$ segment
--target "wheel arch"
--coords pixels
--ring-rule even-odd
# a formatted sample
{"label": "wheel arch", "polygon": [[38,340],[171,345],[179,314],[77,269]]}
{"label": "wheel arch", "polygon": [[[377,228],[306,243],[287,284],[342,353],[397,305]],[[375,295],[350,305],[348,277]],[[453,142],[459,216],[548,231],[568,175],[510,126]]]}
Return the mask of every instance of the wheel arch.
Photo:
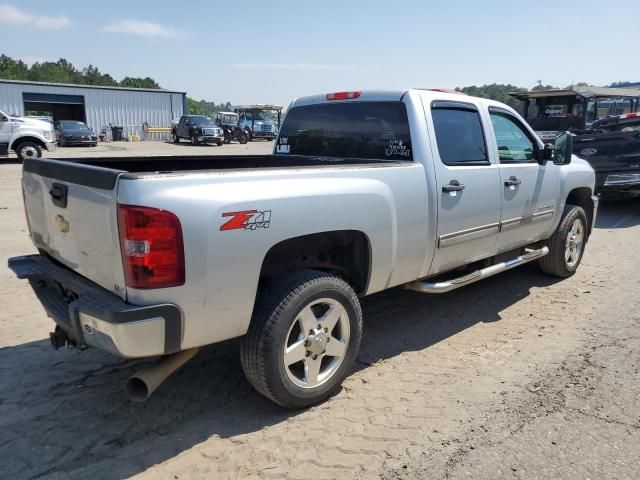
{"label": "wheel arch", "polygon": [[46,150],[46,144],[40,138],[30,135],[25,136],[21,136],[14,139],[10,145],[9,149],[14,151],[23,143],[27,142],[31,142],[35,143],[42,148]]}
{"label": "wheel arch", "polygon": [[338,230],[315,233],[286,239],[272,246],[267,252],[262,263],[260,273],[260,283],[279,278],[295,270],[308,269],[314,269],[334,274],[346,281],[358,295],[363,295],[367,290],[369,283],[371,271],[372,257],[370,240],[366,234],[358,230]]}
{"label": "wheel arch", "polygon": [[592,198],[592,190],[588,187],[578,187],[573,189],[569,192],[565,201],[565,205],[575,205],[583,208],[587,217],[587,231],[588,233],[592,231],[594,216],[594,207]]}

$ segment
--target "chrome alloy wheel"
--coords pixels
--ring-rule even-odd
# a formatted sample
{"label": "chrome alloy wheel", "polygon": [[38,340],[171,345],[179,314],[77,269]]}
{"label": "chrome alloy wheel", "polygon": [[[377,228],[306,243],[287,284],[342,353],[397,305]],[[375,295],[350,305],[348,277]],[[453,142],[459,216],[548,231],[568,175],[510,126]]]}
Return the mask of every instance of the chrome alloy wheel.
{"label": "chrome alloy wheel", "polygon": [[37,158],[38,156],[38,152],[36,148],[31,146],[26,146],[21,149],[21,153],[24,159],[25,158]]}
{"label": "chrome alloy wheel", "polygon": [[311,302],[299,312],[289,329],[284,348],[284,365],[288,378],[297,386],[304,388],[312,388],[320,386],[326,382],[336,373],[343,361],[346,354],[350,335],[350,321],[348,313],[342,304],[336,300],[328,298],[322,298]]}
{"label": "chrome alloy wheel", "polygon": [[581,219],[576,218],[573,223],[567,237],[565,245],[565,259],[567,266],[572,267],[576,265],[580,259],[581,254],[584,246],[584,225]]}

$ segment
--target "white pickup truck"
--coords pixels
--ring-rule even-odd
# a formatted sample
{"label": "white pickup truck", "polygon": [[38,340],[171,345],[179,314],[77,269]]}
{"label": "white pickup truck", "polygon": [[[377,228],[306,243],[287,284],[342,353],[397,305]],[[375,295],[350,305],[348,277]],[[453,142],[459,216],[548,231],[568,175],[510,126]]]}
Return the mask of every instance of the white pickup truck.
{"label": "white pickup truck", "polygon": [[160,360],[130,379],[126,388],[133,399],[145,399],[169,374],[194,354],[198,347],[242,336],[241,357],[244,371],[256,390],[285,407],[301,408],[322,401],[337,391],[357,356],[363,323],[358,297],[399,286],[425,293],[440,294],[533,260],[548,274],[567,278],[577,270],[596,217],[598,200],[593,194],[595,173],[587,163],[571,155],[571,138],[565,134],[556,139],[555,150],[541,141],[515,110],[494,101],[438,91],[418,90],[343,92],[297,99],[291,104],[270,156],[247,156],[112,158],[60,161],[33,159],[24,162],[22,182],[30,237],[41,254],[9,259],[9,265],[19,277],[28,279],[47,312],[58,325],[51,337],[53,345],[91,346],[128,358],[161,356]]}
{"label": "white pickup truck", "polygon": [[41,120],[25,117],[12,116],[0,111],[0,158],[8,156],[10,150],[15,151],[19,159],[32,158],[38,158],[42,156],[42,150],[55,151],[57,147],[53,131],[53,125],[45,120]]}

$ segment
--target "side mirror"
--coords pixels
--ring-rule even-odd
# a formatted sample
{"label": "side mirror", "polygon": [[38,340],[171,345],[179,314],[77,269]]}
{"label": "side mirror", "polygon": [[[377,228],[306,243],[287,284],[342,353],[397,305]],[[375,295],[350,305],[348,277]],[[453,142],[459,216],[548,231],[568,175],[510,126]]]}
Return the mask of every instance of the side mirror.
{"label": "side mirror", "polygon": [[553,159],[554,157],[554,146],[551,144],[546,143],[548,144],[545,144],[540,156],[539,163],[539,164],[543,165],[548,161]]}
{"label": "side mirror", "polygon": [[562,132],[555,138],[554,143],[554,163],[558,165],[566,165],[570,163],[572,154],[573,147],[572,142],[572,135],[567,132]]}

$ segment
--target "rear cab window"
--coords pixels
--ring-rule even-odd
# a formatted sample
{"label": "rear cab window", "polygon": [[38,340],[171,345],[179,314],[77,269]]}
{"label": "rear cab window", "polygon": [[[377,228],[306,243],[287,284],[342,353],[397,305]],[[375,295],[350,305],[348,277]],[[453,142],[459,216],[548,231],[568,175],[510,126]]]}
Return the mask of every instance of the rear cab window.
{"label": "rear cab window", "polygon": [[441,101],[434,101],[431,106],[431,110],[438,151],[442,163],[449,166],[480,165],[490,165],[484,133],[478,109],[475,105],[463,102]]}
{"label": "rear cab window", "polygon": [[398,101],[359,102],[325,103],[294,107],[288,112],[281,129],[276,147],[276,154],[300,155],[321,157],[365,159],[373,161],[412,161],[413,156],[407,113],[405,103]]}

